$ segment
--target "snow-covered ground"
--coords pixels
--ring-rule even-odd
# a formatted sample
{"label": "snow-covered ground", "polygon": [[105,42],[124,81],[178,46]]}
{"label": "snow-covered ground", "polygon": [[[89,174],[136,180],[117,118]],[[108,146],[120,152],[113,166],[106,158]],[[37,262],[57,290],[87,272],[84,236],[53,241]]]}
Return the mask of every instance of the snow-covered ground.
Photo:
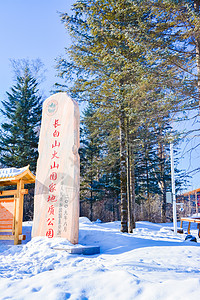
{"label": "snow-covered ground", "polygon": [[[200,291],[200,239],[197,238],[197,243],[185,240],[186,234],[174,235],[171,230],[166,230],[173,224],[154,224],[147,222],[138,222],[133,234],[120,233],[120,222],[105,223],[91,222],[86,218],[80,218],[80,232],[79,245],[100,246],[100,254],[90,256],[70,254],[63,250],[56,250],[52,248],[68,248],[72,246],[69,242],[63,239],[34,238],[30,241],[31,222],[23,223],[23,231],[27,236],[29,241],[20,246],[13,246],[11,241],[0,241],[0,300],[34,299],[41,300],[83,299],[97,300],[160,300],[199,299]],[[191,233],[197,237],[197,229],[193,225]]]}

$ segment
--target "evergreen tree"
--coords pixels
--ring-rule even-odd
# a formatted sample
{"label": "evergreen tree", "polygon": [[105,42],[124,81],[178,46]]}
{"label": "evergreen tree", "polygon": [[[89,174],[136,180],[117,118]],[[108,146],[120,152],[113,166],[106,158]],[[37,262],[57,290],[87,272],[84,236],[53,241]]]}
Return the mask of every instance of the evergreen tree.
{"label": "evergreen tree", "polygon": [[39,127],[41,118],[42,104],[41,96],[39,96],[38,85],[37,79],[33,75],[28,61],[20,71],[20,75],[16,77],[16,83],[7,94],[7,100],[2,101],[2,107],[1,112],[4,118],[1,125],[0,138],[0,150],[1,152],[0,161],[3,167],[22,167],[26,165],[30,165],[31,170],[35,172],[38,154],[37,150],[39,137]]}
{"label": "evergreen tree", "polygon": [[[87,1],[78,1],[74,6],[75,15],[70,17],[66,14],[63,14],[62,19],[68,27],[75,41],[69,52],[73,63],[69,63],[62,59],[59,63],[59,67],[61,75],[69,78],[75,74],[79,77],[75,84],[73,90],[73,97],[78,96],[83,90],[85,96],[93,100],[92,102],[104,109],[109,113],[108,118],[113,118],[113,112],[118,122],[120,151],[121,215],[121,231],[128,231],[128,218],[127,187],[127,175],[129,179],[130,172],[126,170],[127,158],[128,160],[126,137],[130,134],[127,131],[127,119],[126,112],[127,104],[133,95],[129,95],[133,89],[133,83],[143,75],[142,71],[143,67],[137,62],[140,56],[142,60],[141,50],[135,45],[130,46],[126,43],[125,32],[126,27],[131,25],[135,26],[137,19],[135,15],[135,7],[131,5],[131,1],[128,0],[124,1]],[[129,56],[129,64],[126,63]],[[131,180],[129,180],[128,186],[129,188]]]}
{"label": "evergreen tree", "polygon": [[146,44],[151,64],[151,68],[150,72],[152,72],[163,82],[165,87],[175,95],[182,99],[182,105],[179,109],[179,111],[186,109],[192,109],[197,107],[199,99],[200,75],[200,42],[199,31],[200,27],[199,8],[200,0],[179,0],[181,1],[167,0],[142,0],[141,2],[143,9],[147,9],[149,13],[149,17],[148,30],[144,27],[141,33],[143,40]]}
{"label": "evergreen tree", "polygon": [[[165,16],[166,3],[171,1],[165,1],[165,7],[158,11],[158,5],[163,1],[101,0],[79,0],[73,6],[74,15],[62,14],[62,20],[72,36],[73,44],[66,53],[70,56],[70,61],[61,58],[58,62],[58,68],[61,76],[67,80],[74,80],[74,84],[70,91],[73,98],[90,101],[98,109],[94,116],[98,119],[110,121],[110,127],[115,124],[115,139],[120,168],[121,208],[121,231],[132,231],[133,224],[132,211],[134,206],[135,188],[135,170],[138,163],[137,158],[137,149],[141,146],[143,139],[140,133],[140,127],[144,131],[143,136],[154,128],[170,122],[175,112],[180,111],[185,103],[181,100],[187,100],[187,94],[183,97],[184,91],[189,91],[188,79],[183,82],[180,71],[173,62],[177,59],[179,65],[184,62],[183,56],[178,57],[174,51],[170,50],[170,46],[175,46],[175,37],[168,37],[168,32],[173,33],[174,27],[167,27],[166,22],[171,20],[168,11],[163,24],[160,19]],[[150,187],[149,174],[148,148],[145,153],[146,171],[146,187],[148,192]],[[105,135],[107,145],[109,145],[109,135]],[[185,62],[189,67],[189,58]],[[158,145],[160,141],[154,137]],[[102,126],[98,129],[102,131]],[[154,151],[159,150],[154,147]]]}
{"label": "evergreen tree", "polygon": [[98,201],[102,201],[102,208],[106,205],[109,206],[113,214],[113,219],[118,219],[118,206],[119,184],[119,170],[116,164],[116,156],[118,157],[116,150],[116,144],[112,144],[113,148],[107,144],[111,143],[111,127],[109,121],[109,126],[106,125],[106,121],[102,123],[102,119],[97,118],[95,114],[99,111],[90,103],[85,111],[84,109],[81,131],[81,145],[80,150],[81,172],[81,196],[80,198],[82,202],[86,202],[90,204],[90,211],[89,218],[93,220],[93,207],[98,205]]}
{"label": "evergreen tree", "polygon": [[81,128],[81,143],[80,152],[81,174],[81,189],[80,198],[81,202],[88,202],[90,206],[90,213],[89,217],[92,222],[93,218],[93,204],[101,198],[101,189],[99,189],[99,180],[98,163],[100,156],[100,142],[97,136],[92,134],[92,125],[90,119],[94,113],[94,109],[91,105],[87,108],[86,108],[83,114],[84,115],[83,124]]}

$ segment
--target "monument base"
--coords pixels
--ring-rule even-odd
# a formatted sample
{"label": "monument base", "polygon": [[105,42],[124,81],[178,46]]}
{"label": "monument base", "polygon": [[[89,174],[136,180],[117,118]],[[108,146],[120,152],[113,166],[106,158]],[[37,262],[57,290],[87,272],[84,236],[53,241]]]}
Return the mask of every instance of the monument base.
{"label": "monument base", "polygon": [[75,254],[92,255],[99,254],[100,252],[100,247],[98,246],[84,246],[82,247],[78,247],[62,248],[54,247],[51,249],[57,250],[61,250],[66,251],[71,254]]}

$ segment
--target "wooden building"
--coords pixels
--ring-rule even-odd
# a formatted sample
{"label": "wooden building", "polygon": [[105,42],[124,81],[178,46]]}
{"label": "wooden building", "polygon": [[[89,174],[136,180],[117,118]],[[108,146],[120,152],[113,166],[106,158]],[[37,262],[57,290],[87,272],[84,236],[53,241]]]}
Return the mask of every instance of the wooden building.
{"label": "wooden building", "polygon": [[193,190],[180,195],[177,195],[177,203],[182,203],[183,205],[182,217],[183,216],[191,216],[199,213],[200,203],[200,188]]}
{"label": "wooden building", "polygon": [[35,175],[29,170],[29,166],[25,166],[27,167],[16,169],[18,168],[8,168],[0,169],[0,240],[14,240],[14,245],[20,244],[25,237],[22,233],[23,209],[24,194],[28,194],[28,189],[24,189],[24,184],[30,184],[35,182]]}

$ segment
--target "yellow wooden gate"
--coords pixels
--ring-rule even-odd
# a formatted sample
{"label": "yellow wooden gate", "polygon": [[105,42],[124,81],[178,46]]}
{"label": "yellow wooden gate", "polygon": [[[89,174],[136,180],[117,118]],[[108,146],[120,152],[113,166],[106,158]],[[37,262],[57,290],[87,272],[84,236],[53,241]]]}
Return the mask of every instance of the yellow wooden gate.
{"label": "yellow wooden gate", "polygon": [[[20,244],[25,237],[22,233],[23,209],[23,205],[24,195],[28,193],[28,189],[23,189],[25,184],[35,183],[35,177],[29,169],[29,166],[22,168],[18,169],[16,168],[12,168],[0,169],[0,188],[1,186],[0,195],[0,240],[14,240],[14,245]],[[16,186],[15,190],[12,186]]]}

